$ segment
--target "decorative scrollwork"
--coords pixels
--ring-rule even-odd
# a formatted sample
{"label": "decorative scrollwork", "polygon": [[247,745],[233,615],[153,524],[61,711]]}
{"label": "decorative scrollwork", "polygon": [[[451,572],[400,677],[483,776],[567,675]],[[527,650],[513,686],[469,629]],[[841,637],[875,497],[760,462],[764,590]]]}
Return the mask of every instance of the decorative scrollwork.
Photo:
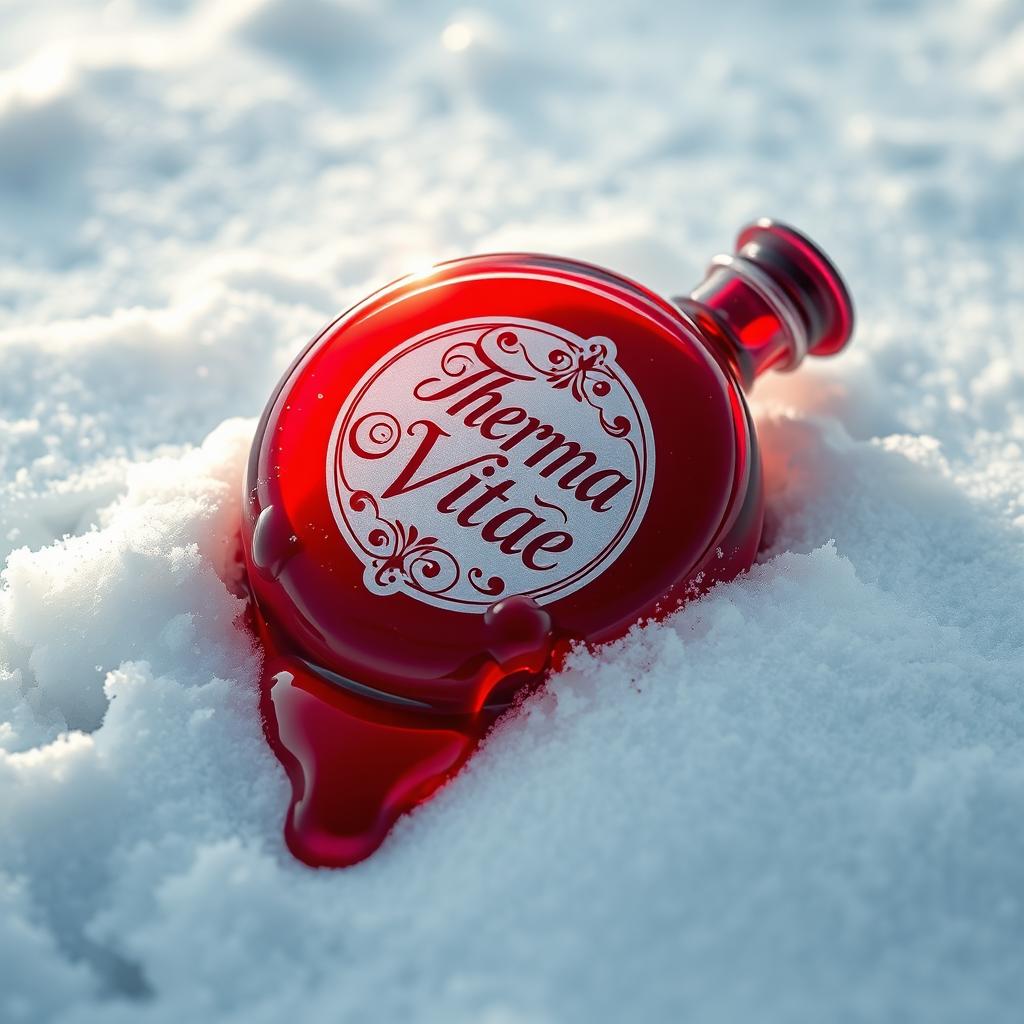
{"label": "decorative scrollwork", "polygon": [[505,590],[505,583],[502,578],[494,574],[481,583],[484,579],[484,573],[482,569],[475,567],[469,570],[468,577],[470,583],[476,591],[485,596],[498,596]]}
{"label": "decorative scrollwork", "polygon": [[[460,563],[454,555],[440,544],[438,538],[421,534],[416,526],[390,520],[381,515],[377,501],[368,491],[355,491],[349,497],[349,507],[356,512],[371,512],[375,522],[365,533],[365,542],[359,540],[359,546],[369,558],[363,580],[374,593],[385,595],[407,587],[432,595],[444,594],[456,586],[462,574]],[[505,590],[505,581],[495,574],[485,579],[483,569],[472,567],[468,573],[468,579],[475,590],[486,596],[499,596]]]}
{"label": "decorative scrollwork", "polygon": [[402,432],[401,425],[396,417],[383,411],[368,413],[360,418],[352,427],[348,435],[348,443],[354,453],[364,459],[379,459],[385,457],[393,451],[400,441]]}
{"label": "decorative scrollwork", "polygon": [[[496,361],[487,354],[487,344],[493,340],[493,346],[501,355],[517,357],[532,370],[534,379],[543,379],[555,389],[568,391],[577,402],[587,404],[597,412],[603,430],[613,437],[622,438],[630,433],[633,425],[629,416],[609,413],[606,407],[617,391],[621,391],[621,384],[610,364],[614,363],[616,352],[614,343],[606,337],[593,337],[584,346],[569,339],[533,329],[498,327],[484,332],[474,346],[477,362],[496,367]],[[531,351],[531,344],[536,346],[541,337],[550,345],[542,357]],[[502,372],[511,372],[506,365],[500,365]],[[464,350],[466,342],[457,347]]]}

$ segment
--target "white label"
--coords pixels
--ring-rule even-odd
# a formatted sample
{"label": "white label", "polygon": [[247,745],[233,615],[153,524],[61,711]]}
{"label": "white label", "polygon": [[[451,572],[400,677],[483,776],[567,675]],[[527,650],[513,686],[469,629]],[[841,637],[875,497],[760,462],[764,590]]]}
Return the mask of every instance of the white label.
{"label": "white label", "polygon": [[331,435],[326,464],[329,498],[340,533],[365,566],[364,583],[376,595],[403,593],[433,606],[477,614],[502,598],[522,593],[545,605],[575,592],[608,568],[630,542],[646,511],[654,478],[655,454],[651,425],[640,396],[616,362],[615,344],[606,337],[583,338],[548,323],[514,318],[481,318],[446,324],[408,340],[376,363],[343,401]]}

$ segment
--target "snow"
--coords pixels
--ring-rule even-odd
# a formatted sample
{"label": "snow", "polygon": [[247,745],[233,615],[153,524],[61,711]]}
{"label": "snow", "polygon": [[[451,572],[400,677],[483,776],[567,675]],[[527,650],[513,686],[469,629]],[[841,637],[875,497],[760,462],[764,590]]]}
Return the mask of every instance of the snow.
{"label": "snow", "polygon": [[[0,632],[0,1020],[13,1022],[430,1021],[512,1024],[588,1021],[1017,1021],[1024,996],[1024,251],[1024,10],[1014,0],[698,5],[521,2],[502,5],[314,0],[7,1],[0,19]],[[858,304],[860,330],[848,355],[758,385],[754,404],[768,473],[769,548],[750,575],[596,655],[583,654],[499,730],[461,776],[399,827],[377,856],[349,871],[310,871],[289,858],[280,837],[287,782],[262,737],[254,698],[259,658],[240,629],[234,539],[241,465],[263,401],[299,346],[332,314],[398,273],[465,252],[522,246],[602,261],[671,294],[692,285],[745,220],[770,213],[819,239],[845,273]]]}

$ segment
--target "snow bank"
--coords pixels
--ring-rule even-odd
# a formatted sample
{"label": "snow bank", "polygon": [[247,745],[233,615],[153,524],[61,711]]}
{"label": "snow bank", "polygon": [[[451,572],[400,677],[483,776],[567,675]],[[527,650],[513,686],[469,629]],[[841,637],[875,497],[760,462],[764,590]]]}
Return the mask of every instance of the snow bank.
{"label": "snow bank", "polygon": [[[1024,224],[1020,10],[1012,4],[743,4],[724,25],[717,9],[614,5],[281,2],[36,4],[15,0],[0,16],[0,711],[0,1020],[39,1022],[356,1020],[460,1022],[1016,1020],[1024,994],[1024,458]],[[240,469],[261,404],[299,345],[341,307],[400,272],[461,251],[537,247],[609,263],[668,292],[687,287],[745,219],[766,213],[793,220],[832,251],[859,301],[860,332],[848,356],[759,386],[755,404],[770,490],[766,551],[753,573],[594,657],[583,653],[495,734],[463,775],[400,826],[373,859],[347,872],[311,872],[288,857],[279,834],[288,786],[262,738],[254,697],[259,658],[240,629],[236,540]]]}

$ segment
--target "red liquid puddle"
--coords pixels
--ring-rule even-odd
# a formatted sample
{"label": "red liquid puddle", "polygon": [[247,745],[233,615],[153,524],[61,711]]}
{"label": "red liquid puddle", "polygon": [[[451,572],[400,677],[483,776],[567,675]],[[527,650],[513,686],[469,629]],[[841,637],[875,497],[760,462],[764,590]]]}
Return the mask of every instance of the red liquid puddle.
{"label": "red liquid puddle", "polygon": [[[285,822],[285,839],[292,854],[311,866],[351,866],[377,850],[399,817],[429,797],[461,768],[505,707],[489,707],[468,715],[444,715],[415,702],[391,697],[342,678],[287,651],[260,615],[250,607],[249,624],[257,633],[266,653],[261,684],[261,712],[268,741],[288,773],[293,792]],[[516,597],[488,611],[494,659],[482,675],[519,692],[532,677],[535,685],[551,650],[550,618],[530,600]]]}

